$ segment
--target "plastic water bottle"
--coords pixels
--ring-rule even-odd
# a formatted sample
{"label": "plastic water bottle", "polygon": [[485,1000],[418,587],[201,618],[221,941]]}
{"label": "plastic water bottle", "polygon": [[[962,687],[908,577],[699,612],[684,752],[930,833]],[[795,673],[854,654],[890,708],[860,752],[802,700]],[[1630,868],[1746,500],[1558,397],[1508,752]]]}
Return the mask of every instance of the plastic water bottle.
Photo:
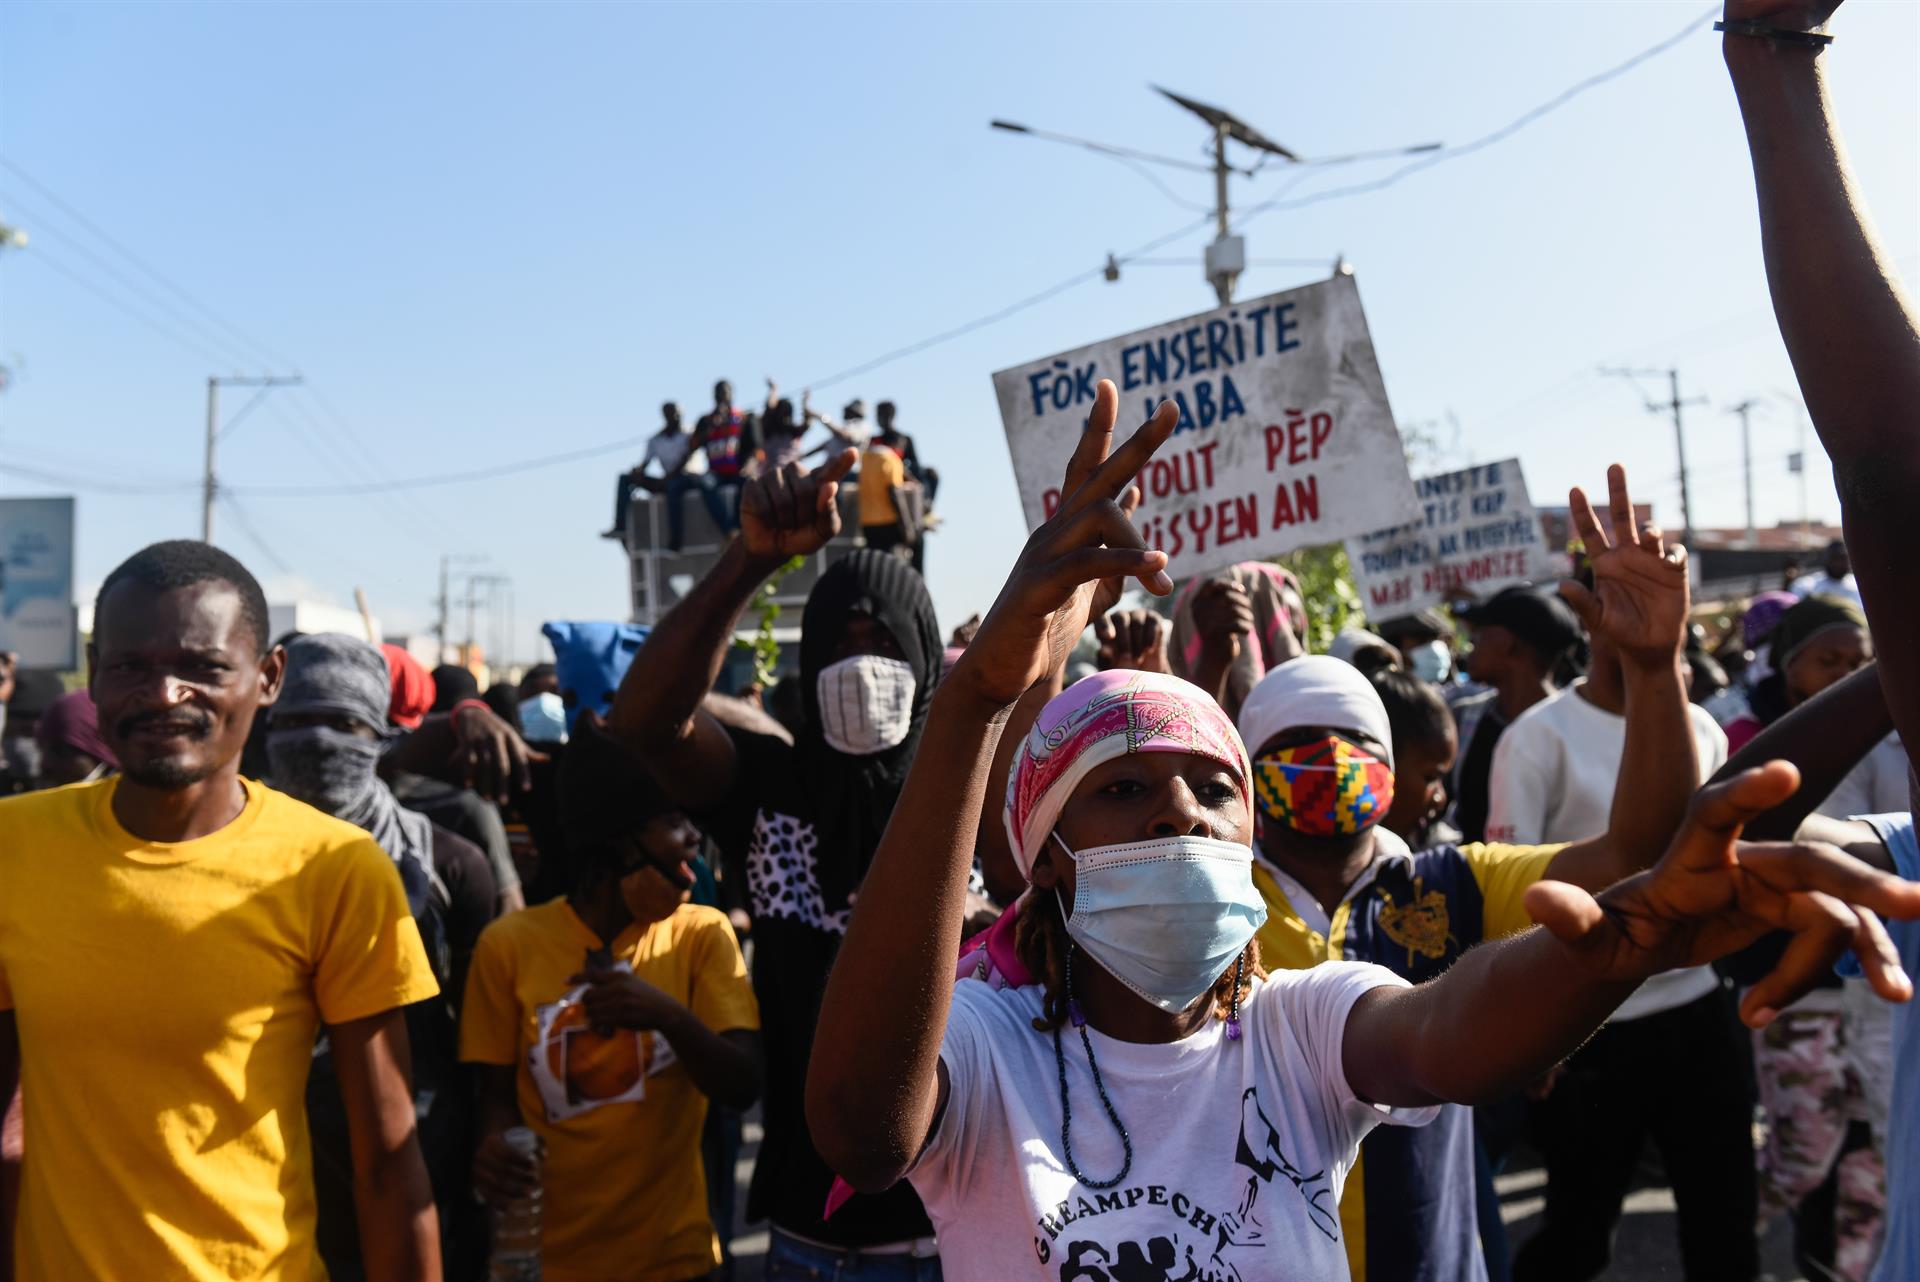
{"label": "plastic water bottle", "polygon": [[[493,1221],[493,1241],[488,1282],[539,1282],[541,1275],[540,1259],[542,1190],[537,1184],[532,1193],[495,1209]],[[537,1173],[540,1162],[540,1143],[536,1134],[528,1127],[514,1127],[503,1132],[503,1140],[511,1150],[534,1161]]]}

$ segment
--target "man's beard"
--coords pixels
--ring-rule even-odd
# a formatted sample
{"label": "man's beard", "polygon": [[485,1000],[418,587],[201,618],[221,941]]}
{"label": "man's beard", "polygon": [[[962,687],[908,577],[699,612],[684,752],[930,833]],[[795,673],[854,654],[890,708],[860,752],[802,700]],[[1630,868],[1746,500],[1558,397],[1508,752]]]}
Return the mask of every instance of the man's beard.
{"label": "man's beard", "polygon": [[161,758],[152,761],[123,763],[121,773],[134,782],[142,786],[163,791],[178,791],[202,782],[218,771],[218,763],[210,760],[192,762],[174,758]]}

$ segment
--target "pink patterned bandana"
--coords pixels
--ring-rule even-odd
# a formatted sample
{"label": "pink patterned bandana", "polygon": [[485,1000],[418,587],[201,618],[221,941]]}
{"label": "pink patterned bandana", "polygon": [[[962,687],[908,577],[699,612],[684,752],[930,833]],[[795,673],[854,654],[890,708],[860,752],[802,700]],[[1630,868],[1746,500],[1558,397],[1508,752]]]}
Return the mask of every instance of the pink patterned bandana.
{"label": "pink patterned bandana", "polygon": [[1092,675],[1063,691],[1045,706],[1017,755],[1009,779],[1004,815],[1009,841],[1023,875],[1027,875],[1074,788],[1096,765],[1130,752],[1179,752],[1207,757],[1231,767],[1245,784],[1251,775],[1245,749],[1230,719],[1203,690],[1183,680],[1163,674],[1118,669]]}

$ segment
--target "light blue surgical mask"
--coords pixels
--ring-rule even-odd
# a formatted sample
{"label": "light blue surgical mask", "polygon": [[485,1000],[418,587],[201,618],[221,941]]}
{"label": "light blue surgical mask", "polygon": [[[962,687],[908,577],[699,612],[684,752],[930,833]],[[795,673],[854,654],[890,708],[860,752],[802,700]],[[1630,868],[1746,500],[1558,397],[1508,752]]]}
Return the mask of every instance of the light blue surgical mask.
{"label": "light blue surgical mask", "polygon": [[1441,684],[1447,681],[1451,675],[1452,657],[1450,650],[1443,642],[1435,640],[1415,648],[1408,657],[1412,673],[1420,680],[1434,684]]}
{"label": "light blue surgical mask", "polygon": [[1267,909],[1252,880],[1252,851],[1247,845],[1195,836],[1176,836],[1074,851],[1055,833],[1054,838],[1075,861],[1077,878],[1071,915],[1060,901],[1069,935],[1096,963],[1145,1000],[1167,1012],[1184,1011],[1212,987],[1239,956],[1267,916]]}

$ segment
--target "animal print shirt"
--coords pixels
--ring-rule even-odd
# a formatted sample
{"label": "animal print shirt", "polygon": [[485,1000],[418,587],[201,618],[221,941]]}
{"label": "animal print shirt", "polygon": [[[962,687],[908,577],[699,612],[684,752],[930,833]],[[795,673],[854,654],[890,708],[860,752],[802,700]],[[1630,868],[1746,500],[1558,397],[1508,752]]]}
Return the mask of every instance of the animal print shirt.
{"label": "animal print shirt", "polygon": [[730,794],[697,818],[720,846],[728,874],[745,880],[751,917],[752,979],[761,1012],[766,1081],[763,1103],[765,1134],[749,1193],[747,1220],[770,1219],[776,1227],[815,1241],[851,1247],[875,1246],[929,1237],[933,1231],[916,1194],[904,1180],[885,1194],[856,1196],[827,1220],[822,1215],[835,1176],[811,1144],[804,1120],[805,1077],[825,982],[850,918],[851,904],[825,902],[819,868],[834,852],[820,850],[794,747],[777,738],[729,728],[736,752],[735,785]]}

